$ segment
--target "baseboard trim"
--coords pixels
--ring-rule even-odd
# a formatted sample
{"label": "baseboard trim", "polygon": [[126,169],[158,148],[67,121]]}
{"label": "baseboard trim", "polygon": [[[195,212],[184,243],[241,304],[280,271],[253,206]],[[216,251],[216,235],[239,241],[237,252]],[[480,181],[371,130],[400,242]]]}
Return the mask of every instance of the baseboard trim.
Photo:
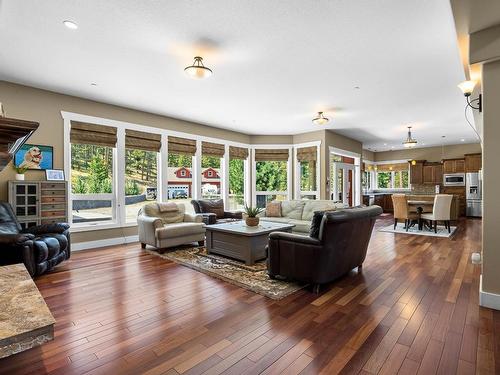
{"label": "baseboard trim", "polygon": [[488,292],[483,291],[482,282],[482,275],[480,275],[479,296],[479,305],[485,307],[497,310],[500,310],[500,295]]}
{"label": "baseboard trim", "polygon": [[126,244],[136,242],[138,242],[138,235],[134,235],[132,236],[120,237],[101,240],[82,242],[71,244],[71,251],[78,251],[98,248],[116,245]]}

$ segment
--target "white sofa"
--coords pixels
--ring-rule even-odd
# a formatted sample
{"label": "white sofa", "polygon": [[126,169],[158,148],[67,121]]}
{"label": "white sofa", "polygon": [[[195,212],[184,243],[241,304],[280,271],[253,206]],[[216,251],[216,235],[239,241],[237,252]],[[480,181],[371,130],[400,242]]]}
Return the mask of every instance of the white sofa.
{"label": "white sofa", "polygon": [[281,201],[281,217],[268,217],[265,215],[265,211],[258,215],[262,222],[274,222],[295,224],[295,226],[292,230],[292,232],[304,234],[309,234],[313,215],[315,211],[334,210],[348,207],[342,203],[335,202],[330,200],[291,200],[289,201]]}

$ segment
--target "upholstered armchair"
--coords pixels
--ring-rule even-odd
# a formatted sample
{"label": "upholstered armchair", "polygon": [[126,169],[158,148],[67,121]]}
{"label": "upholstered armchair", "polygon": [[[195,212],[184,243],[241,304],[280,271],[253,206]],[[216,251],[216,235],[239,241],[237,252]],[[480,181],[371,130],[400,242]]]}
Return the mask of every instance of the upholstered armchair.
{"label": "upholstered armchair", "polygon": [[314,214],[310,236],[281,232],[274,232],[269,235],[268,252],[268,273],[271,278],[279,276],[288,279],[313,284],[315,293],[319,291],[320,285],[331,282],[346,274],[356,267],[361,267],[365,259],[368,245],[376,218],[382,213],[382,209],[378,206],[360,207],[329,212],[319,212],[319,215]]}
{"label": "upholstered armchair", "polygon": [[407,196],[404,194],[393,194],[392,197],[394,213],[394,229],[396,229],[397,224],[399,220],[404,220],[405,224],[405,229],[407,232],[412,220],[418,220],[418,214],[415,212],[410,212],[408,207]]}
{"label": "upholstered armchair", "polygon": [[143,249],[147,244],[159,249],[167,248],[177,246],[194,242],[198,242],[200,246],[204,244],[205,236],[205,226],[201,215],[193,215],[186,213],[184,204],[171,202],[169,203],[151,203],[146,205],[139,211],[137,220],[138,224],[139,240]]}
{"label": "upholstered armchair", "polygon": [[31,276],[35,276],[40,275],[52,269],[58,264],[65,260],[71,258],[69,225],[65,223],[60,223],[46,224],[22,229],[9,203],[4,202],[0,202],[0,265],[5,265],[19,263],[23,263]]}
{"label": "upholstered armchair", "polygon": [[193,206],[195,213],[203,215],[203,220],[206,225],[210,225],[226,221],[242,219],[242,212],[232,212],[224,210],[224,203],[222,199],[214,200],[216,199],[203,199],[199,200],[192,200],[191,203]]}

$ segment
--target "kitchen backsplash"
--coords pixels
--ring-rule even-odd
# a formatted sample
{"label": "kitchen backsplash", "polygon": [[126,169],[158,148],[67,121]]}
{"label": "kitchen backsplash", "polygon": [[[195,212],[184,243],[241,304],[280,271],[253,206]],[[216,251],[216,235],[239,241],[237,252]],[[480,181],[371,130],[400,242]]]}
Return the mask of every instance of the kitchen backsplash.
{"label": "kitchen backsplash", "polygon": [[[435,185],[428,185],[412,184],[411,187],[411,192],[415,194],[435,194]],[[441,189],[442,191],[442,186]]]}

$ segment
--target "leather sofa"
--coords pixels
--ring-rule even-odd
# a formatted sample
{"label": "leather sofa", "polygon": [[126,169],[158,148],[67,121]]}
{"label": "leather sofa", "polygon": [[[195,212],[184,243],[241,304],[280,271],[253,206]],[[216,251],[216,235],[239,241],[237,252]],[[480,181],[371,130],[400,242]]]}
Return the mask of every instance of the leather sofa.
{"label": "leather sofa", "polygon": [[232,212],[224,210],[224,203],[222,199],[201,199],[199,200],[191,200],[195,213],[203,215],[203,221],[206,225],[210,225],[224,222],[234,220],[242,220],[242,212]]}
{"label": "leather sofa", "polygon": [[338,209],[342,209],[346,207],[343,203],[335,202],[331,200],[286,200],[281,202],[281,217],[267,217],[265,211],[258,215],[261,221],[266,222],[272,222],[293,224],[296,226],[292,229],[292,233],[307,234],[310,232],[313,215],[314,211],[333,211]]}
{"label": "leather sofa", "polygon": [[184,204],[180,203],[170,203],[175,209],[162,212],[162,203],[150,203],[141,208],[138,214],[138,230],[139,238],[142,248],[150,245],[159,249],[173,247],[194,242],[198,242],[200,245],[204,245],[205,235],[205,226],[200,215],[193,215],[186,213]]}
{"label": "leather sofa", "polygon": [[51,270],[58,264],[65,260],[70,258],[71,252],[71,245],[69,229],[69,224],[63,223],[46,224],[22,229],[9,203],[4,202],[0,202],[0,265],[23,263],[31,276],[37,276]]}
{"label": "leather sofa", "polygon": [[382,212],[382,208],[378,206],[371,206],[346,209],[314,215],[312,227],[319,226],[318,237],[281,232],[274,232],[269,235],[268,252],[268,273],[271,278],[279,276],[287,279],[314,284],[314,290],[318,293],[320,285],[336,280],[356,267],[361,267],[365,259],[368,245],[376,219]]}

